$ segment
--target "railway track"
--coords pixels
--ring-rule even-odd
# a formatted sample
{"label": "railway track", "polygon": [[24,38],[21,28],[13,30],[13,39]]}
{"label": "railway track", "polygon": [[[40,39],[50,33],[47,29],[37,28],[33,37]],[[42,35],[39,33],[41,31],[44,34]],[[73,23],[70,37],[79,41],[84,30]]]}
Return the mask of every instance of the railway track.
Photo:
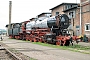
{"label": "railway track", "polygon": [[0,60],[36,60],[38,59],[34,59],[21,53],[13,48],[10,47],[5,44],[0,42]]}
{"label": "railway track", "polygon": [[0,60],[23,60],[17,56],[13,53],[7,49],[2,47],[0,47]]}

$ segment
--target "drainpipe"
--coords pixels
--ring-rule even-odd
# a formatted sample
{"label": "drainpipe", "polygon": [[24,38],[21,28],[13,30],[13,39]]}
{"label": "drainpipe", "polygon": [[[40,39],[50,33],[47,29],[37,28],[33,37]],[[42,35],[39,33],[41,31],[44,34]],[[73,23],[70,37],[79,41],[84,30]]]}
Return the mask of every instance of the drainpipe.
{"label": "drainpipe", "polygon": [[82,14],[81,16],[82,12],[81,4],[81,0],[80,1],[80,36],[82,33],[82,24],[81,26],[82,22],[81,24],[82,20],[81,22],[82,18],[81,20]]}

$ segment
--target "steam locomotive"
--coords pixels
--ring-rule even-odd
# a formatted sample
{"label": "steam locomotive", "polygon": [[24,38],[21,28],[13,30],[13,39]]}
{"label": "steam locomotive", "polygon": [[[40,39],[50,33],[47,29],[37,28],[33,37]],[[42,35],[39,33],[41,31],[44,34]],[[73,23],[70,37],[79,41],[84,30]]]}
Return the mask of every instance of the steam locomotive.
{"label": "steam locomotive", "polygon": [[[41,19],[37,19],[33,21],[28,20],[30,21],[26,21],[19,23],[14,23],[10,24],[10,29],[8,31],[9,37],[12,38],[20,39],[25,40],[29,40],[33,42],[43,42],[53,44],[60,45],[64,46],[65,44],[66,46],[69,45],[71,40],[69,39],[71,38],[69,32],[67,28],[68,28],[70,24],[69,23],[70,21],[67,15],[66,14],[62,14],[62,15],[53,16],[48,18]],[[8,26],[7,24],[6,27]]]}

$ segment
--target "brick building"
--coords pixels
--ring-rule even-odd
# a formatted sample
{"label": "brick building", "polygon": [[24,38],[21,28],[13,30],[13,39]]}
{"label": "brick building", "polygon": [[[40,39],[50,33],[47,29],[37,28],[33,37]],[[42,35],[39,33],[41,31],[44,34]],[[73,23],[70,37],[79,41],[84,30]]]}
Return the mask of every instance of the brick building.
{"label": "brick building", "polygon": [[82,24],[81,22],[82,26],[82,32],[83,36],[84,34],[88,37],[90,38],[90,0],[81,0],[81,14],[82,12],[81,16],[81,20]]}
{"label": "brick building", "polygon": [[80,20],[79,15],[80,17],[79,12],[80,10],[79,5],[80,4],[75,3],[63,3],[50,9],[51,11],[52,16],[54,16],[60,14],[67,14],[70,20],[71,20],[71,24],[70,24],[69,28],[68,28],[72,35],[79,35],[79,31],[80,33],[79,29],[79,25],[80,21],[79,23]]}

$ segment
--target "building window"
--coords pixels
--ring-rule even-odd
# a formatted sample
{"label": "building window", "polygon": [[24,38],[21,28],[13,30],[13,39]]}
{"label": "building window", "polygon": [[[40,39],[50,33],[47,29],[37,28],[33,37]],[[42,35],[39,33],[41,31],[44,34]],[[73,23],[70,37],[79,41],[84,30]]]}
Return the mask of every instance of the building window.
{"label": "building window", "polygon": [[65,10],[69,9],[68,5],[65,5]]}
{"label": "building window", "polygon": [[75,18],[75,11],[70,12],[68,13],[69,19]]}
{"label": "building window", "polygon": [[85,26],[85,31],[90,31],[90,23],[86,23]]}
{"label": "building window", "polygon": [[56,12],[56,15],[59,15],[59,12]]}
{"label": "building window", "polygon": [[72,19],[73,17],[73,12],[69,12],[69,19]]}

